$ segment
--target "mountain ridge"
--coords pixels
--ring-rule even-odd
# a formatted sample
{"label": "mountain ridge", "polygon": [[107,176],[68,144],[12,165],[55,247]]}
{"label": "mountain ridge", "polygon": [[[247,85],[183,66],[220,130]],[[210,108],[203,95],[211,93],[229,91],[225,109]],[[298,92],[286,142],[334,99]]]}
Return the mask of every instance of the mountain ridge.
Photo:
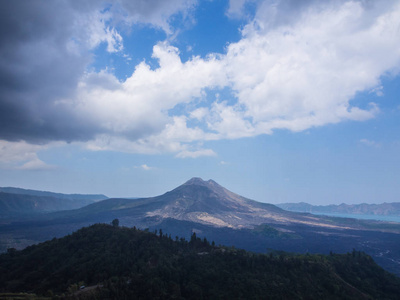
{"label": "mountain ridge", "polygon": [[3,192],[11,194],[18,194],[25,195],[42,196],[51,197],[63,199],[74,200],[103,200],[108,198],[108,197],[102,194],[68,194],[60,193],[45,191],[41,191],[37,190],[27,189],[12,187],[0,187],[0,192]]}
{"label": "mountain ridge", "polygon": [[327,205],[314,205],[303,202],[298,203],[287,203],[277,204],[277,206],[283,209],[290,211],[296,212],[319,213],[339,213],[343,214],[366,215],[395,216],[400,216],[400,202],[385,203],[377,204],[369,204],[365,203],[357,204],[347,204],[343,203],[338,205],[333,204]]}
{"label": "mountain ridge", "polygon": [[92,203],[92,201],[84,199],[82,200],[69,200],[46,196],[40,196],[19,194],[0,192],[0,216],[14,215],[21,214],[27,215],[31,214],[51,212],[63,210],[77,209]]}
{"label": "mountain ridge", "polygon": [[86,206],[94,202],[103,200],[107,196],[101,195],[97,195],[65,194],[32,190],[9,187],[2,187],[0,190],[0,217],[5,218],[14,217],[18,215],[23,216],[27,216],[51,212],[76,209]]}

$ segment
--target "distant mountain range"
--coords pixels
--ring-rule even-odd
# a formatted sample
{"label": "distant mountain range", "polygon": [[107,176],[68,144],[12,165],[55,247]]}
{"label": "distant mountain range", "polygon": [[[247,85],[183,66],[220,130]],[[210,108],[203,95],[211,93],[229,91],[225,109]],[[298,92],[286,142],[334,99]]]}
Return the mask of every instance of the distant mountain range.
{"label": "distant mountain range", "polygon": [[351,205],[343,203],[339,205],[329,205],[323,206],[319,205],[317,206],[302,202],[298,203],[289,203],[277,204],[277,206],[288,211],[299,212],[316,213],[314,214],[323,213],[336,213],[341,214],[364,215],[370,215],[393,216],[400,216],[400,202],[391,203],[373,204],[368,204],[364,203],[360,204],[353,204]]}
{"label": "distant mountain range", "polygon": [[50,197],[61,199],[74,200],[83,200],[98,201],[103,200],[108,198],[108,197],[102,194],[69,194],[57,193],[45,191],[41,191],[26,189],[11,187],[0,187],[0,192],[25,195],[41,196]]}
{"label": "distant mountain range", "polygon": [[122,223],[131,226],[147,227],[156,226],[168,220],[182,221],[220,228],[243,229],[250,229],[262,224],[273,224],[276,229],[285,231],[284,227],[288,225],[297,226],[301,225],[318,227],[322,229],[364,229],[362,221],[354,222],[350,226],[347,220],[335,219],[335,222],[328,218],[290,212],[271,204],[258,202],[233,193],[212,180],[205,181],[200,178],[193,178],[180,186],[162,195],[150,198],[132,199],[112,198],[85,206],[78,210],[61,212],[49,216],[60,220],[73,218],[77,219],[92,220],[96,222],[103,222],[111,217],[118,217]]}
{"label": "distant mountain range", "polygon": [[122,226],[136,227],[143,229],[147,228],[152,231],[160,229],[171,235],[189,238],[193,232],[221,244],[238,247],[257,252],[265,252],[270,249],[304,253],[327,253],[331,251],[339,253],[348,252],[355,249],[364,251],[374,257],[377,262],[388,270],[400,274],[398,266],[400,262],[400,224],[383,222],[318,216],[306,213],[290,212],[271,204],[257,202],[231,192],[212,180],[205,181],[200,178],[193,178],[180,186],[160,196],[137,199],[128,199],[114,198],[102,200],[77,209],[43,213],[30,218],[17,218],[9,219],[0,224],[0,251],[12,247],[19,249],[31,244],[66,235],[82,227],[97,223],[108,223],[117,218]]}
{"label": "distant mountain range", "polygon": [[66,210],[77,209],[95,202],[107,199],[107,196],[101,195],[64,194],[40,191],[9,187],[0,187],[0,217],[3,217],[19,215],[28,215],[37,213],[52,212]]}
{"label": "distant mountain range", "polygon": [[317,219],[313,216],[288,212],[274,205],[255,201],[238,195],[224,188],[212,180],[205,181],[200,178],[193,178],[171,191],[156,197],[137,199],[109,199],[92,204],[72,212],[63,212],[63,216],[81,216],[87,219],[101,219],[104,212],[108,215],[111,211],[113,216],[118,216],[123,223],[131,225],[138,225],[143,227],[155,225],[167,219],[192,222],[215,227],[225,227],[234,229],[249,228],[265,223],[269,223],[279,225],[293,223],[311,225],[330,228],[335,227],[341,228],[341,225],[335,225],[322,219]]}

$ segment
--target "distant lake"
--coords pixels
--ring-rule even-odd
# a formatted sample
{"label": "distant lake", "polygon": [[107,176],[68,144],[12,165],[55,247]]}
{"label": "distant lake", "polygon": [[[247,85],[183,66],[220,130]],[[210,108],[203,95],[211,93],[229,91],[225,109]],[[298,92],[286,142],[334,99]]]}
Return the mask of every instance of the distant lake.
{"label": "distant lake", "polygon": [[395,216],[375,215],[369,215],[353,214],[349,214],[331,213],[313,213],[316,215],[322,215],[336,217],[348,218],[363,219],[377,220],[386,221],[399,222],[400,224],[400,216]]}

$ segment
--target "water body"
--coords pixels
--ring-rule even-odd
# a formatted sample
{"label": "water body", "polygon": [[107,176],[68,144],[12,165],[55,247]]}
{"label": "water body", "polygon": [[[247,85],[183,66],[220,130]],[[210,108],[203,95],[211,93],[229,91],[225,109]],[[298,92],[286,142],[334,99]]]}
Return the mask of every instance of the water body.
{"label": "water body", "polygon": [[331,213],[313,213],[316,215],[322,215],[335,217],[350,218],[360,219],[375,220],[385,221],[396,222],[400,223],[400,216],[395,216],[389,215],[391,216],[383,215],[371,215],[351,214]]}

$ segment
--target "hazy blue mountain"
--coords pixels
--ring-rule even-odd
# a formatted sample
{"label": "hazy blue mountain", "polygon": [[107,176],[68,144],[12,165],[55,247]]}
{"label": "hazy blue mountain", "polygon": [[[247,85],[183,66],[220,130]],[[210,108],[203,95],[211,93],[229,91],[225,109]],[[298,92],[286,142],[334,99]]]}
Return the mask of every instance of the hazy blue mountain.
{"label": "hazy blue mountain", "polygon": [[11,187],[0,187],[0,192],[16,194],[27,195],[40,196],[51,197],[60,199],[77,200],[85,200],[98,201],[103,200],[108,198],[108,197],[102,194],[67,194],[57,193],[45,191],[41,191],[26,189]]}
{"label": "hazy blue mountain", "polygon": [[48,192],[31,190],[9,187],[0,187],[0,218],[10,217],[16,218],[19,216],[28,216],[33,214],[51,212],[66,210],[77,209],[95,202],[106,199],[107,197],[103,195],[91,195],[69,194],[65,194]]}
{"label": "hazy blue mountain", "polygon": [[364,203],[360,204],[345,204],[343,203],[339,205],[328,205],[324,206],[320,205],[317,206],[302,202],[298,203],[289,203],[277,204],[277,206],[283,209],[290,211],[298,212],[319,213],[335,213],[342,214],[365,215],[371,215],[394,216],[400,216],[400,202],[389,203],[375,204],[368,204]]}
{"label": "hazy blue mountain", "polygon": [[8,193],[0,192],[0,216],[15,215],[22,214],[24,215],[32,213],[54,212],[55,211],[65,210],[76,209],[89,204],[92,203],[92,200],[77,200],[63,199],[52,197],[41,196],[25,195]]}

